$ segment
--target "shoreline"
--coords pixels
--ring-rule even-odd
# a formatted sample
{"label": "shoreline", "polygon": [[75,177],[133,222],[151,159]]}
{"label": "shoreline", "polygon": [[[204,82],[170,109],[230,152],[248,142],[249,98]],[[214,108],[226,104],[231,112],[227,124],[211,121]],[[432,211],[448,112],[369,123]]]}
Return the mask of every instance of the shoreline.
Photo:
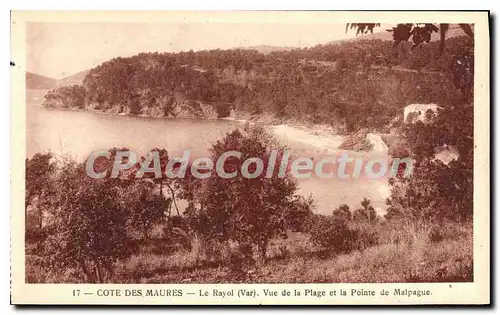
{"label": "shoreline", "polygon": [[135,115],[128,113],[119,113],[108,111],[97,110],[90,108],[59,107],[51,106],[44,106],[42,102],[39,107],[44,109],[94,113],[98,115],[142,118],[153,119],[189,119],[212,120],[218,120],[236,122],[242,124],[260,124],[268,130],[275,136],[279,138],[284,138],[310,145],[316,148],[319,152],[328,153],[332,150],[338,151],[338,147],[346,137],[334,133],[333,128],[324,124],[320,124],[309,126],[302,124],[284,122],[276,124],[271,122],[273,118],[267,116],[263,117],[257,117],[244,114],[238,117],[230,116],[220,118],[216,118],[191,116],[180,117],[147,115],[143,114]]}
{"label": "shoreline", "polygon": [[[359,151],[339,149],[339,146],[350,136],[336,134],[331,126],[320,124],[307,125],[298,123],[287,122],[279,123],[271,123],[269,117],[244,117],[225,117],[219,118],[188,116],[179,117],[165,116],[154,116],[142,114],[138,115],[134,115],[129,113],[118,113],[85,108],[59,107],[45,106],[41,104],[36,107],[51,110],[58,110],[96,114],[106,116],[111,116],[139,118],[159,120],[163,119],[170,120],[180,119],[214,121],[220,120],[242,124],[257,124],[261,125],[279,140],[286,142],[292,141],[301,143],[314,149],[315,153],[328,154],[343,152],[356,155],[376,155],[387,156],[387,146],[380,143],[374,142],[375,146],[371,151]],[[370,141],[377,140],[373,138],[380,137],[380,136],[370,133]]]}
{"label": "shoreline", "polygon": [[[295,121],[280,119],[265,114],[257,116],[246,113],[242,113],[232,110],[229,116],[219,118],[215,117],[208,117],[201,115],[188,115],[170,116],[150,115],[147,113],[135,115],[127,112],[118,112],[112,109],[104,111],[94,109],[89,107],[79,108],[69,107],[45,106],[43,100],[38,106],[46,109],[94,113],[106,116],[121,116],[152,119],[183,119],[218,120],[235,122],[241,124],[257,124],[262,126],[274,136],[283,142],[293,142],[300,143],[314,151],[321,154],[337,153],[342,151],[357,155],[378,154],[387,155],[387,147],[380,138],[380,135],[370,133],[366,140],[371,142],[373,146],[373,150],[367,151],[345,150],[338,148],[350,135],[339,135],[333,126],[324,124],[308,124]],[[40,98],[37,95],[36,99]]]}

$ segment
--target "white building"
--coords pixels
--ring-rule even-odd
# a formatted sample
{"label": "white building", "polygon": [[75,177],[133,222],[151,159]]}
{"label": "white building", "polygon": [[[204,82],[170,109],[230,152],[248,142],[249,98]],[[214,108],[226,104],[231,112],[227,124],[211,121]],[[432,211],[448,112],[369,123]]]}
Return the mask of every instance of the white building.
{"label": "white building", "polygon": [[407,120],[409,113],[413,113],[415,114],[411,115],[415,117],[411,120],[414,122],[419,120],[423,122],[425,122],[425,117],[426,113],[428,110],[432,110],[436,115],[438,110],[443,108],[441,107],[436,104],[409,104],[411,105],[407,105],[404,109],[404,121],[405,123],[410,122]]}

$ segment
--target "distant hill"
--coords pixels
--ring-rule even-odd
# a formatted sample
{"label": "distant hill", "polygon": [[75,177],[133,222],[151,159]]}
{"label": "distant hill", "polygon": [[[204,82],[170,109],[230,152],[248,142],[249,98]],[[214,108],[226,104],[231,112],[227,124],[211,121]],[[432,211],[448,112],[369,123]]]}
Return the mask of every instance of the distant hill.
{"label": "distant hill", "polygon": [[47,77],[33,73],[29,72],[26,72],[26,89],[53,89],[57,87],[57,80],[53,78]]}
{"label": "distant hill", "polygon": [[296,48],[298,47],[284,47],[268,45],[259,45],[255,46],[239,47],[238,47],[234,49],[239,49],[254,50],[258,51],[260,53],[264,54],[268,54],[272,52],[279,51],[284,51],[291,50]]}
{"label": "distant hill", "polygon": [[355,37],[346,39],[331,41],[326,44],[337,44],[349,42],[353,42],[363,40],[378,40],[378,39],[382,40],[386,40],[388,41],[393,39],[392,37],[392,33],[384,30],[379,30],[376,32],[364,35],[359,35]]}
{"label": "distant hill", "polygon": [[82,85],[83,82],[87,74],[89,73],[90,69],[89,69],[82,71],[62,79],[58,80],[57,81],[57,85],[58,87],[63,86]]}

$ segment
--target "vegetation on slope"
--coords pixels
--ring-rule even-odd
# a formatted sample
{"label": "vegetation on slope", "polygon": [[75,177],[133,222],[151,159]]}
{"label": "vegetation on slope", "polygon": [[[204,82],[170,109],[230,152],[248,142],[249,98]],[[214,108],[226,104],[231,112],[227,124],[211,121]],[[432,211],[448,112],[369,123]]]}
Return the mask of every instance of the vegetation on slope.
{"label": "vegetation on slope", "polygon": [[265,55],[253,50],[219,50],[172,53],[144,53],[128,58],[114,58],[89,71],[83,83],[85,91],[85,107],[108,112],[152,116],[185,117],[226,117],[233,108],[238,112],[256,115],[270,115],[282,120],[293,120],[310,123],[326,123],[336,127],[339,132],[353,132],[363,127],[384,129],[397,117],[404,106],[410,103],[437,103],[446,106],[456,104],[462,96],[448,75],[453,55],[471,44],[471,39],[466,37],[448,39],[444,53],[440,55],[438,43],[430,43],[412,50],[410,44],[393,47],[391,42],[378,40],[359,41],[274,52]]}

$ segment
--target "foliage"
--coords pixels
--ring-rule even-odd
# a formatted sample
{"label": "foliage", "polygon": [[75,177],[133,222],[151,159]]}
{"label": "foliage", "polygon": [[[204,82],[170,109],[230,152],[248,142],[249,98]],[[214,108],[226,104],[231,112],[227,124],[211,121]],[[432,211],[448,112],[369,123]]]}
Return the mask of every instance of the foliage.
{"label": "foliage", "polygon": [[84,100],[86,91],[82,86],[76,85],[71,86],[65,86],[54,89],[48,92],[45,96],[44,106],[49,107],[69,108],[82,109],[85,107]]}
{"label": "foliage", "polygon": [[438,27],[433,24],[428,23],[426,24],[399,24],[395,27],[388,31],[392,32],[395,46],[399,45],[403,41],[407,41],[412,38],[414,48],[424,42],[428,43],[430,42],[432,33],[439,31]]}
{"label": "foliage", "polygon": [[[168,209],[167,212],[169,218],[172,214],[172,206],[176,207],[177,215],[180,215],[176,200],[176,190],[178,190],[179,182],[176,178],[170,178],[167,173],[167,165],[169,162],[168,150],[164,149],[155,148],[149,151],[149,155],[153,155],[147,157],[152,160],[148,167],[153,167],[157,163],[161,170],[161,174],[158,174],[151,172],[144,173],[143,179],[152,181],[158,189],[163,204],[161,209]],[[145,157],[141,157],[141,164],[144,163]],[[138,163],[134,169],[137,170],[140,164]],[[155,154],[158,156],[156,161]],[[167,193],[168,197],[164,197]]]}
{"label": "foliage", "polygon": [[[283,178],[275,175],[270,178],[265,176],[272,149],[279,148],[261,128],[254,128],[248,127],[245,131],[236,130],[226,135],[226,137],[213,145],[211,151],[211,160],[216,161],[224,152],[235,151],[241,152],[241,158],[230,157],[225,162],[224,169],[227,174],[238,170],[238,175],[232,178],[222,178],[214,174],[210,178],[201,180],[191,179],[191,183],[184,185],[184,194],[190,202],[187,213],[195,222],[198,232],[204,237],[222,242],[231,240],[237,242],[241,247],[256,246],[261,259],[265,259],[268,243],[272,237],[284,235],[287,230],[300,230],[305,219],[311,212],[311,200],[307,200],[296,194],[297,184],[287,173]],[[253,157],[259,157],[264,163],[264,168],[261,174],[255,178],[246,178],[241,175],[242,162]],[[255,163],[250,168],[250,173],[255,172]],[[275,173],[280,165],[276,164]]]}
{"label": "foliage", "polygon": [[85,105],[101,110],[109,110],[116,106],[121,107],[120,112],[125,112],[127,108],[131,114],[141,114],[151,107],[159,109],[162,116],[178,116],[177,107],[186,107],[197,113],[201,112],[200,103],[208,103],[218,111],[220,116],[228,115],[227,103],[232,102],[238,87],[231,83],[218,81],[214,70],[221,70],[230,66],[237,70],[248,68],[247,64],[261,57],[255,52],[251,51],[219,51],[189,52],[183,52],[176,54],[143,53],[129,58],[115,58],[91,70],[83,82],[86,92]]}
{"label": "foliage", "polygon": [[28,225],[29,220],[28,213],[28,207],[33,205],[34,201],[36,201],[35,207],[38,211],[38,228],[42,230],[43,217],[43,213],[46,208],[50,207],[49,202],[53,193],[51,183],[56,167],[53,157],[51,153],[36,153],[32,158],[26,159],[25,166],[25,177],[26,181],[25,190],[25,216],[27,232],[32,231]]}
{"label": "foliage", "polygon": [[[391,216],[404,214],[410,220],[422,219],[429,220],[440,218],[450,218],[461,219],[472,216],[473,186],[473,105],[464,104],[439,111],[437,117],[430,123],[425,124],[421,122],[404,126],[403,133],[414,161],[412,177],[408,178],[395,178],[392,182],[393,187],[391,197],[389,201]],[[435,158],[436,148],[442,148],[446,150],[455,149],[458,153],[457,159],[446,164]]]}
{"label": "foliage", "polygon": [[312,242],[321,249],[329,253],[335,253],[348,252],[355,248],[356,236],[356,232],[349,227],[346,220],[337,216],[330,216],[314,215],[311,220],[310,227],[310,233]]}
{"label": "foliage", "polygon": [[[436,114],[429,111],[425,113],[425,122],[418,121],[413,124],[407,124],[401,127],[404,142],[408,145],[409,152],[414,162],[412,175],[409,179],[399,176],[391,180],[392,189],[391,197],[388,201],[389,208],[385,219],[402,218],[412,221],[419,220],[441,220],[446,218],[454,220],[468,219],[472,217],[473,181],[473,116],[473,89],[474,57],[472,45],[468,44],[455,51],[447,75],[452,81],[455,87],[461,91],[460,97],[450,104],[449,99],[445,107]],[[439,151],[443,151],[452,153],[456,152],[458,156],[449,161],[440,159],[435,156]],[[460,25],[467,31],[465,25]]]}
{"label": "foliage", "polygon": [[53,161],[53,157],[51,153],[36,153],[32,158],[26,159],[25,166],[26,176],[25,174],[26,183],[25,190],[26,188],[25,199],[25,207],[29,206],[35,197],[41,198],[44,193],[48,193],[47,188],[49,188],[50,177],[55,170],[55,165]]}
{"label": "foliage", "polygon": [[[365,231],[360,233],[378,235],[377,242],[372,246],[365,246],[363,250],[357,250],[359,241],[355,242],[354,250],[329,256],[328,250],[322,256],[307,233],[289,233],[287,238],[273,239],[269,247],[269,258],[264,264],[253,266],[244,273],[234,274],[235,260],[229,261],[235,253],[223,248],[223,244],[215,243],[220,247],[216,248],[199,242],[199,238],[191,238],[192,248],[188,250],[180,249],[168,254],[153,251],[149,244],[157,240],[151,239],[135,251],[131,256],[118,261],[108,281],[112,283],[164,283],[308,283],[402,283],[410,281],[415,282],[473,282],[473,237],[472,222],[442,222],[438,224],[442,240],[433,243],[429,237],[432,227],[414,222],[407,225],[400,221],[379,222],[360,225],[351,223],[351,229]],[[69,268],[63,271],[52,271],[42,257],[36,255],[26,254],[26,283],[86,283],[78,270]],[[282,247],[288,248],[289,255],[284,259],[280,257]]]}
{"label": "foliage", "polygon": [[[408,41],[412,38],[414,48],[423,43],[429,43],[431,39],[431,34],[440,32],[440,50],[442,54],[444,49],[446,33],[448,32],[450,24],[446,23],[437,24],[425,23],[400,23],[390,29],[385,30],[393,33],[394,46],[398,46],[402,42]],[[356,36],[360,34],[363,35],[368,33],[368,31],[373,34],[373,29],[380,26],[380,23],[348,23],[346,26],[346,32],[350,29],[356,29]],[[459,24],[459,25],[463,31],[468,37],[473,38],[474,34],[471,25],[467,24]]]}
{"label": "foliage", "polygon": [[126,211],[117,200],[118,187],[114,186],[111,181],[106,179],[96,180],[87,176],[83,165],[79,165],[74,162],[68,161],[62,166],[52,189],[57,192],[46,228],[48,236],[45,245],[45,252],[49,265],[53,268],[77,268],[82,270],[89,282],[104,282],[104,270],[110,270],[113,263],[119,258],[127,257],[128,251],[126,245]]}
{"label": "foliage", "polygon": [[356,36],[360,34],[363,35],[363,34],[367,34],[368,32],[373,33],[373,29],[380,26],[380,23],[347,23],[346,26],[346,31],[347,33],[348,29],[356,29]]}
{"label": "foliage", "polygon": [[119,190],[115,201],[122,203],[123,208],[127,210],[127,223],[132,227],[142,232],[144,240],[149,238],[149,233],[153,225],[164,220],[167,204],[158,191],[154,190],[155,183],[143,181],[134,181],[133,183]]}
{"label": "foliage", "polygon": [[337,217],[345,220],[346,221],[350,221],[352,218],[352,214],[350,210],[348,205],[344,204],[341,205],[333,211],[332,215],[335,217]]}
{"label": "foliage", "polygon": [[405,158],[409,156],[409,145],[403,140],[405,139],[396,139],[389,147],[389,152],[388,150],[389,155],[393,157],[394,158]]}
{"label": "foliage", "polygon": [[429,123],[433,122],[436,116],[433,110],[429,109],[425,112],[425,118],[424,122]]}
{"label": "foliage", "polygon": [[358,209],[353,212],[353,220],[360,221],[374,221],[377,219],[377,215],[375,210],[371,204],[370,199],[369,201],[366,197],[362,200],[361,205],[362,207]]}
{"label": "foliage", "polygon": [[472,47],[469,47],[469,50],[463,53],[455,55],[453,58],[452,63],[450,68],[455,86],[463,91],[465,100],[467,101],[471,101],[473,96],[474,69],[474,51]]}
{"label": "foliage", "polygon": [[[152,227],[163,220],[169,203],[160,192],[159,184],[150,178],[140,179],[133,178],[130,173],[122,172],[118,178],[110,178],[111,169],[116,153],[120,149],[110,149],[111,159],[98,159],[95,167],[97,172],[108,170],[108,176],[102,179],[93,179],[86,174],[85,163],[78,163],[68,157],[57,164],[50,162],[51,156],[38,154],[27,161],[27,199],[31,200],[35,196],[47,203],[44,207],[46,214],[40,221],[44,219],[43,233],[48,236],[43,242],[42,254],[53,270],[75,268],[82,271],[90,282],[104,282],[106,275],[110,275],[113,265],[117,260],[128,256],[133,247],[128,233],[132,230],[139,230],[147,240]],[[40,200],[36,205],[40,207]],[[50,180],[46,177],[50,174]]]}

